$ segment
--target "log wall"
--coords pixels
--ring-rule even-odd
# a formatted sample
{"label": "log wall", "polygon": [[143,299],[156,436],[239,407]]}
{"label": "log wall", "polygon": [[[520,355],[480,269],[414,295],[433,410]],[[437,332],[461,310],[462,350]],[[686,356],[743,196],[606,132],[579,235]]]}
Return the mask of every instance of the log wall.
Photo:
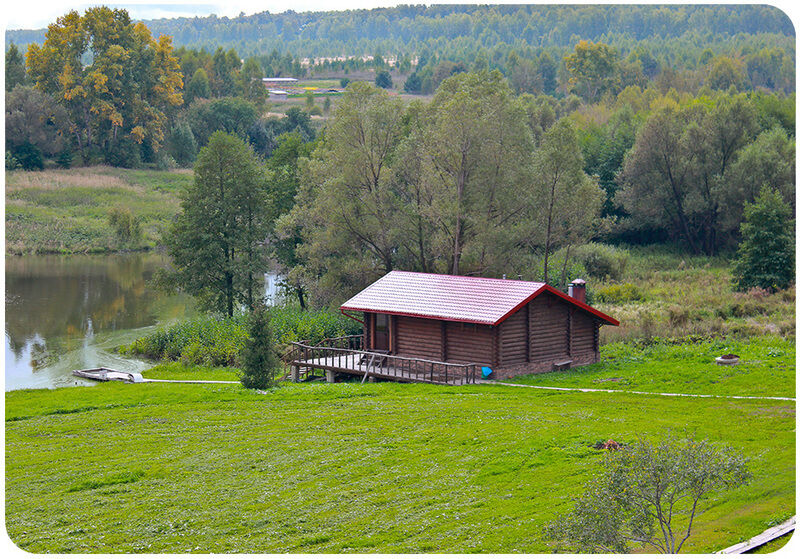
{"label": "log wall", "polygon": [[561,301],[549,293],[543,293],[528,304],[529,318],[529,362],[556,361],[569,357],[569,315],[570,305]]}
{"label": "log wall", "polygon": [[525,363],[528,359],[528,312],[527,308],[522,308],[504,321],[499,326],[499,365],[502,366],[521,363]]}
{"label": "log wall", "polygon": [[401,316],[396,317],[396,354],[401,355],[439,361],[442,361],[444,347],[443,345],[442,326],[441,321]]}
{"label": "log wall", "polygon": [[591,316],[584,312],[576,309],[573,313],[572,326],[571,355],[576,356],[585,356],[592,355],[596,352],[595,343],[595,329],[596,321]]}
{"label": "log wall", "polygon": [[[393,315],[390,320],[390,351],[397,355],[457,363],[475,363],[509,371],[516,370],[528,372],[550,371],[556,361],[572,360],[572,367],[599,361],[599,322],[594,316],[559,298],[548,293],[543,293],[504,321],[497,327]],[[365,313],[365,334],[368,339],[367,347],[373,347],[375,319],[373,313]]]}
{"label": "log wall", "polygon": [[453,322],[447,321],[445,325],[446,345],[446,361],[458,363],[475,363],[483,365],[491,365],[495,362],[493,358],[494,348],[494,330],[488,326],[473,324]]}

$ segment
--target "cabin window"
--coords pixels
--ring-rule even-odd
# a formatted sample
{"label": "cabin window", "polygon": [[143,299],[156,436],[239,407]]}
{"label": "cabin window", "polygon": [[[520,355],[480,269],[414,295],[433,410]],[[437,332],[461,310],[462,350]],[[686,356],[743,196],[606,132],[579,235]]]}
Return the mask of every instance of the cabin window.
{"label": "cabin window", "polygon": [[375,314],[375,332],[374,349],[383,350],[389,350],[389,315],[385,314]]}

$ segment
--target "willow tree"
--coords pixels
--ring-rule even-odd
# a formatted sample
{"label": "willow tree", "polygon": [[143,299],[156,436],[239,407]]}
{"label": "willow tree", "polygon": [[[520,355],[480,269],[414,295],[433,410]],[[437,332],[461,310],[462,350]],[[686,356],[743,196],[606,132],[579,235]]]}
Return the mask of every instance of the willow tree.
{"label": "willow tree", "polygon": [[565,274],[571,248],[591,238],[596,220],[599,216],[604,196],[602,190],[594,179],[590,178],[583,170],[583,159],[574,125],[568,119],[562,119],[545,132],[540,148],[534,154],[532,165],[531,182],[527,197],[533,217],[525,225],[529,232],[524,236],[525,242],[533,249],[541,249],[543,256],[543,281],[549,283],[550,258],[555,249],[566,248],[566,254],[560,282],[562,286],[566,281]]}
{"label": "willow tree", "polygon": [[620,176],[622,186],[619,199],[634,221],[647,227],[662,228],[676,238],[682,238],[694,252],[714,253],[728,240],[723,233],[725,200],[730,198],[727,194],[734,186],[732,171],[737,168],[738,156],[753,139],[757,130],[754,106],[745,96],[717,98],[711,107],[696,104],[685,107],[667,107],[650,116],[637,135],[635,143],[626,156]]}
{"label": "willow tree", "polygon": [[219,131],[212,135],[207,145],[200,151],[195,168],[195,182],[182,193],[181,209],[166,240],[169,251],[174,263],[176,283],[191,294],[197,296],[204,307],[232,316],[237,306],[242,304],[252,309],[258,302],[258,283],[267,267],[264,245],[268,231],[269,204],[266,185],[268,177],[250,147],[238,137]]}
{"label": "willow tree", "polygon": [[[502,244],[510,239],[507,231],[522,217],[527,209],[519,194],[527,187],[530,156],[533,148],[532,137],[526,125],[526,114],[520,103],[516,101],[508,84],[498,71],[458,74],[444,81],[424,114],[419,134],[415,139],[420,162],[418,179],[430,202],[429,207],[422,210],[433,226],[431,246],[435,259],[442,263],[440,270],[454,275],[464,272],[483,273],[503,267],[502,256],[509,253],[503,250]],[[467,270],[461,265],[466,256]]]}
{"label": "willow tree", "polygon": [[[72,133],[79,148],[99,147],[105,150],[120,150],[122,144],[140,144],[147,140],[156,150],[163,142],[170,109],[182,104],[182,78],[177,59],[173,53],[171,38],[163,35],[154,40],[145,24],[132,22],[126,10],[104,7],[92,7],[82,16],[73,10],[49,26],[43,45],[31,44],[27,54],[27,65],[30,78],[37,88],[54,96],[67,110],[74,125]],[[87,57],[91,62],[85,65]]]}
{"label": "willow tree", "polygon": [[284,221],[285,228],[302,227],[304,243],[297,249],[304,265],[295,273],[302,273],[308,283],[316,284],[315,292],[324,300],[373,280],[395,267],[398,238],[403,229],[397,220],[397,199],[394,189],[391,160],[402,131],[403,105],[397,98],[392,98],[383,90],[364,82],[356,82],[349,86],[337,107],[336,113],[303,170],[296,206]]}

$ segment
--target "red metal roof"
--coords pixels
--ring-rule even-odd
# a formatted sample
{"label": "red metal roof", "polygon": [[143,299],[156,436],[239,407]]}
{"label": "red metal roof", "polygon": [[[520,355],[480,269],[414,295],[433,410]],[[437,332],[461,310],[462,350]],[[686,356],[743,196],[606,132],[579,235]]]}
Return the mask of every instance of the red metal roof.
{"label": "red metal roof", "polygon": [[546,291],[558,296],[595,315],[609,324],[618,325],[618,321],[559,291],[541,282],[432,274],[398,271],[392,271],[369,286],[339,307],[344,311],[374,312],[470,323],[497,325],[538,295]]}

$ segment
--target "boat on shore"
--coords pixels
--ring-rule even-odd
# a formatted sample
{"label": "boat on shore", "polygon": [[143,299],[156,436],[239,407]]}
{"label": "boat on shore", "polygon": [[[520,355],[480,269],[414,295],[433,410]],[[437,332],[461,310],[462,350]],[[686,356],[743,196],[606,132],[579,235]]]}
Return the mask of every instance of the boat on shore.
{"label": "boat on shore", "polygon": [[86,369],[73,370],[72,375],[79,377],[102,382],[109,381],[122,381],[128,383],[140,383],[145,381],[140,373],[133,373],[123,372],[108,368],[103,367]]}

